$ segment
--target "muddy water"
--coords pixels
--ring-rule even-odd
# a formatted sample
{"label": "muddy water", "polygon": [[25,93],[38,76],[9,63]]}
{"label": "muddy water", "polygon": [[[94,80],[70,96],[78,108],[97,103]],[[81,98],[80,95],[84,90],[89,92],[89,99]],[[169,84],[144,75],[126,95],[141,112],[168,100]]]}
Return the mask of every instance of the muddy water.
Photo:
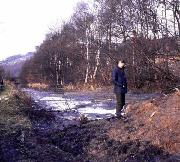
{"label": "muddy water", "polygon": [[[27,94],[31,96],[36,103],[43,109],[49,110],[50,111],[54,111],[61,112],[61,116],[65,119],[72,120],[74,120],[78,118],[83,115],[84,115],[89,119],[100,119],[112,117],[115,113],[115,97],[113,92],[91,92],[68,92],[63,94],[59,94],[54,92],[51,92],[39,91],[31,89],[23,89]],[[126,104],[133,102],[136,102],[152,98],[154,98],[160,95],[160,94],[155,93],[151,94],[142,94],[128,93],[126,96]]]}

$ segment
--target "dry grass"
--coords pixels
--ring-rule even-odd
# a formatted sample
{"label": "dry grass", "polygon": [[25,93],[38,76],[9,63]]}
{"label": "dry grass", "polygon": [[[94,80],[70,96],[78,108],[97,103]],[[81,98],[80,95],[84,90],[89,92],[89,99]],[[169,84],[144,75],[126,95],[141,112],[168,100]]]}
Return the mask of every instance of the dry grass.
{"label": "dry grass", "polygon": [[97,84],[86,84],[78,83],[75,85],[70,84],[65,86],[64,85],[64,90],[67,91],[93,91],[101,89],[102,86],[101,86]]}
{"label": "dry grass", "polygon": [[48,87],[50,86],[44,83],[29,83],[27,86],[30,88],[37,89],[41,90],[39,89],[44,90],[50,88]]}
{"label": "dry grass", "polygon": [[3,94],[0,95],[2,98],[0,101],[0,124],[5,126],[4,127],[3,129],[5,129],[7,133],[12,133],[13,131],[13,129],[20,128],[24,129],[25,128],[27,129],[31,127],[31,123],[29,119],[24,113],[24,111],[26,107],[24,107],[24,103],[19,102],[19,96],[18,92],[12,85],[8,85],[3,93]]}

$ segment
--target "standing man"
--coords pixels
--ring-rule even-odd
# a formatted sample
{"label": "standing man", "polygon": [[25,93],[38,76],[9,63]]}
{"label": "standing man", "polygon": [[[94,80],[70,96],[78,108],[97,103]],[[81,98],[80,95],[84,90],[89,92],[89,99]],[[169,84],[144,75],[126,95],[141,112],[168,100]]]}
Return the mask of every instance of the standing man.
{"label": "standing man", "polygon": [[120,60],[117,62],[117,66],[113,69],[112,75],[112,79],[114,86],[114,92],[116,96],[117,103],[116,108],[116,116],[119,117],[121,116],[122,111],[123,107],[125,104],[125,95],[127,92],[127,82],[125,72],[124,73],[125,64],[124,60]]}

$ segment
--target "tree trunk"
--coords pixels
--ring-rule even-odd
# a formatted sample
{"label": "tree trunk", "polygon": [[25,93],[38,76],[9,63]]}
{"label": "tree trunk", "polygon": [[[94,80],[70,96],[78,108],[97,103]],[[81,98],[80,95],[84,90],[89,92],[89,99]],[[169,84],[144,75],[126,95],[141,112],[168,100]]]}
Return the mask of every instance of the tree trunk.
{"label": "tree trunk", "polygon": [[96,66],[94,71],[93,78],[95,80],[98,68],[98,67],[100,63],[100,49],[99,47],[97,52],[96,59]]}
{"label": "tree trunk", "polygon": [[88,39],[89,32],[87,28],[86,33],[86,57],[87,65],[86,70],[85,83],[88,83],[89,73],[90,66],[89,61],[89,37]]}

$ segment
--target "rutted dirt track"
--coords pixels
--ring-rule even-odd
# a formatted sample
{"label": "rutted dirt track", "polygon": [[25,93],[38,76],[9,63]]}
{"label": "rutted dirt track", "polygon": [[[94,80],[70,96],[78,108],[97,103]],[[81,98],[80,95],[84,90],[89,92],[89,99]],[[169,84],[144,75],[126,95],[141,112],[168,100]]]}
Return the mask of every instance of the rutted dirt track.
{"label": "rutted dirt track", "polygon": [[[98,119],[103,119],[111,117],[116,114],[115,113],[115,98],[113,93],[111,92],[91,92],[93,91],[85,92],[68,92],[64,94],[60,94],[52,92],[36,91],[38,90],[28,89],[24,89],[24,92],[31,96],[34,101],[42,108],[46,109],[47,110],[60,111],[65,113],[61,114],[64,118],[72,120],[81,117],[79,116],[83,114],[88,117],[87,118],[91,120]],[[161,95],[157,93],[151,94],[138,94],[128,93],[126,99],[126,103],[129,104],[127,103],[137,102],[149,99],[159,96]]]}

